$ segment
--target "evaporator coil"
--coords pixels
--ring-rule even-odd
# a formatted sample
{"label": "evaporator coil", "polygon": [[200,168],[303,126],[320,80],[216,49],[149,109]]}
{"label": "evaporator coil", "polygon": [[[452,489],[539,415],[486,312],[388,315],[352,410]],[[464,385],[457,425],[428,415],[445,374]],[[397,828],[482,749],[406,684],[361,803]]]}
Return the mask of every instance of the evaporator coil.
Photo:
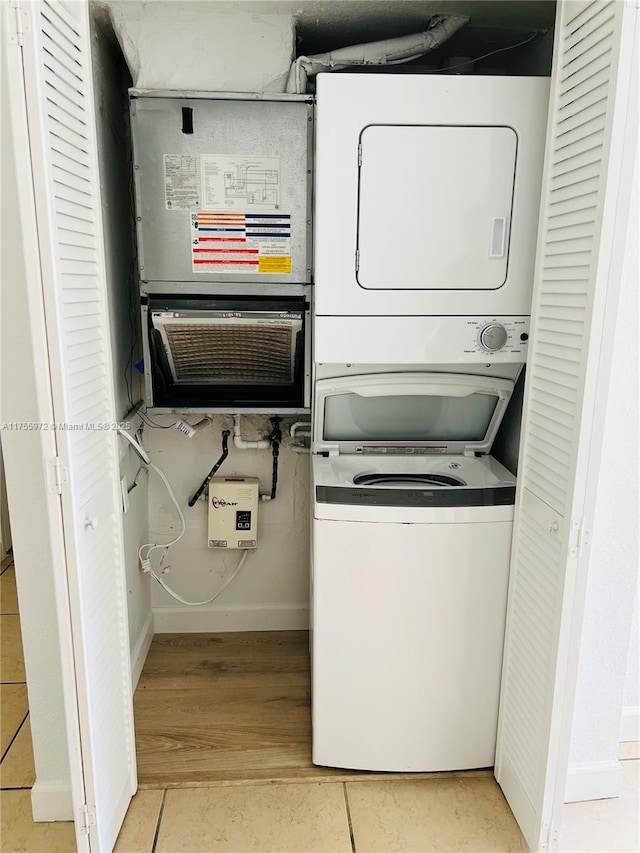
{"label": "evaporator coil", "polygon": [[202,313],[196,316],[178,312],[152,312],[152,325],[160,334],[173,380],[177,384],[199,385],[216,384],[269,384],[288,385],[294,382],[297,337],[302,329],[302,317],[254,312],[247,316],[217,316],[214,312]]}

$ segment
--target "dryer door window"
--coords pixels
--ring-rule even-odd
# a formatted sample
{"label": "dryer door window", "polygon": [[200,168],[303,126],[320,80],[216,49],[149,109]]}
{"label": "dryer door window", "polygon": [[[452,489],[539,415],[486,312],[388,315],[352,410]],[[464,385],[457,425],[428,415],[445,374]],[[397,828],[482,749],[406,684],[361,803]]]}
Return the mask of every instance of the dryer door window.
{"label": "dryer door window", "polygon": [[517,144],[516,132],[510,127],[426,126],[369,125],[360,134],[358,221],[356,264],[358,285],[366,289],[391,290],[496,290],[506,283]]}

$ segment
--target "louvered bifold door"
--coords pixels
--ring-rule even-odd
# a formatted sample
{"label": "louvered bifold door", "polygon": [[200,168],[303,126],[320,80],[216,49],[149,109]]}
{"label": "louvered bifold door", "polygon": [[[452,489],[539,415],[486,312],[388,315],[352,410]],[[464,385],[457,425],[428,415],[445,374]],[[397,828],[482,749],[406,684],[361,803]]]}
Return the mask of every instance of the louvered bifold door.
{"label": "louvered bifold door", "polygon": [[117,436],[112,427],[115,414],[102,233],[87,3],[58,0],[23,4],[23,63],[38,233],[29,236],[34,250],[40,254],[59,459],[67,481],[62,487],[62,507],[86,799],[77,822],[91,824],[87,833],[91,851],[111,851],[136,783],[129,648],[121,525]]}
{"label": "louvered bifold door", "polygon": [[598,457],[601,426],[606,399],[607,330],[617,287],[612,262],[623,254],[616,242],[624,228],[623,200],[630,180],[628,164],[632,161],[627,126],[633,66],[632,54],[637,8],[614,0],[607,2],[558,2],[549,120],[532,312],[533,322],[525,395],[524,424],[519,466],[519,484],[514,533],[496,764],[496,776],[532,850],[552,849],[557,842],[566,775],[588,551],[585,540],[592,520],[596,474],[589,473]]}

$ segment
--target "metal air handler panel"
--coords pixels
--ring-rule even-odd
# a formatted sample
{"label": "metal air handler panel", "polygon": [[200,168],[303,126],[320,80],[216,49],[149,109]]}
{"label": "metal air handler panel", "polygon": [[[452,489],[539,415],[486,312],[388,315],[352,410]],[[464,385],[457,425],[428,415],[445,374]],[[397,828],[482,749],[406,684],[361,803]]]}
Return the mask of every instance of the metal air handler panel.
{"label": "metal air handler panel", "polygon": [[210,292],[207,282],[228,283],[227,293],[237,287],[247,293],[247,284],[278,285],[280,294],[288,285],[300,287],[311,282],[311,203],[313,132],[313,104],[309,96],[131,90],[131,122],[134,156],[134,176],[140,279],[142,292]]}

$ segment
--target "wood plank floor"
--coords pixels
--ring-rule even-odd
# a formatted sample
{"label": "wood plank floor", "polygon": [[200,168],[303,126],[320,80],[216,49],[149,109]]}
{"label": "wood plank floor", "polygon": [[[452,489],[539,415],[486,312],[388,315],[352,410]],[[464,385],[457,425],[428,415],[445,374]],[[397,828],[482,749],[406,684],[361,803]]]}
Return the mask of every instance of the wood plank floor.
{"label": "wood plank floor", "polygon": [[[345,780],[369,778],[401,778],[398,774],[375,774],[316,767],[311,762],[310,676],[307,632],[253,632],[210,634],[161,634],[154,637],[134,698],[139,785],[143,789],[226,784],[240,784],[260,781]],[[477,771],[463,775],[489,776],[491,771]],[[427,774],[447,776],[455,774]]]}

